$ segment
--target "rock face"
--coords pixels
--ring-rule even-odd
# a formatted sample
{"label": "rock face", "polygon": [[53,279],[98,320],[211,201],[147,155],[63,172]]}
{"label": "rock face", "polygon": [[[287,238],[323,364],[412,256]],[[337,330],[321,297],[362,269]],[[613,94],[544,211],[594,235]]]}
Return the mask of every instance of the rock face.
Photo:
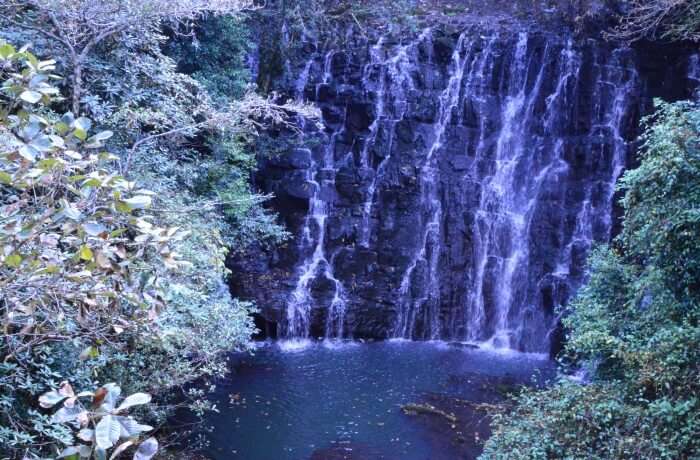
{"label": "rock face", "polygon": [[680,52],[668,62],[656,56],[657,65],[639,64],[650,60],[649,51],[617,47],[602,41],[528,29],[507,31],[471,26],[454,32],[439,26],[412,35],[368,37],[350,32],[342,45],[323,46],[308,41],[305,55],[287,65],[295,79],[285,88],[289,96],[314,102],[323,110],[323,131],[307,127],[304,142],[287,154],[263,161],[256,181],[263,192],[275,194],[271,204],[296,237],[284,247],[265,251],[255,247],[229,261],[236,275],[231,285],[236,295],[256,300],[261,312],[258,321],[265,334],[273,336],[438,339],[473,342],[528,351],[547,352],[556,340],[557,308],[567,302],[584,279],[586,256],[595,243],[609,241],[616,229],[615,182],[632,161],[639,117],[649,110],[651,96],[683,97],[689,95],[688,59]]}

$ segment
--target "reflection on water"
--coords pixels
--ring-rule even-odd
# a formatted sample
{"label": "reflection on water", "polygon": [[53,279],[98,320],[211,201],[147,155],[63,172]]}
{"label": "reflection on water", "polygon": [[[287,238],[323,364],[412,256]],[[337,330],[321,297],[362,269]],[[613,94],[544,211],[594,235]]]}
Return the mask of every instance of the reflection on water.
{"label": "reflection on water", "polygon": [[293,341],[261,344],[253,356],[235,356],[232,374],[226,381],[218,383],[215,401],[220,412],[207,416],[207,424],[215,428],[209,435],[210,445],[205,454],[213,459],[278,460],[320,460],[332,458],[426,460],[465,458],[457,456],[450,442],[436,441],[422,424],[402,413],[400,405],[425,400],[426,395],[445,395],[477,402],[487,402],[494,399],[494,378],[506,379],[512,383],[532,382],[533,377],[542,380],[553,373],[552,364],[540,355],[506,354],[437,342],[392,341],[379,343]]}

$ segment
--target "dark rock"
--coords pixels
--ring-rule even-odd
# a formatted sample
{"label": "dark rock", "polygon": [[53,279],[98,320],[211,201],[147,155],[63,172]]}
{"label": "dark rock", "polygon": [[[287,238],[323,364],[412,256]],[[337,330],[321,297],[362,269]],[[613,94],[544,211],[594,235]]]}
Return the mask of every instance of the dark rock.
{"label": "dark rock", "polygon": [[[260,308],[259,329],[273,330],[272,324],[284,321],[288,296],[296,284],[300,264],[313,254],[320,231],[315,219],[306,219],[312,196],[322,199],[325,207],[324,256],[345,294],[347,333],[357,338],[382,339],[393,334],[398,314],[409,305],[418,305],[413,337],[421,338],[430,328],[429,308],[438,319],[439,336],[449,341],[464,341],[479,275],[485,321],[477,339],[488,340],[494,332],[506,269],[516,248],[522,259],[511,280],[510,317],[523,331],[511,344],[523,350],[546,352],[560,346],[562,332],[555,319],[555,310],[571,298],[585,278],[586,259],[594,242],[607,242],[618,229],[612,186],[615,161],[632,161],[639,117],[651,109],[651,97],[686,98],[695,90],[685,75],[690,48],[641,44],[630,50],[592,37],[578,37],[559,27],[553,34],[546,27],[499,19],[476,27],[456,17],[456,25],[434,27],[431,38],[406,49],[407,61],[390,67],[388,61],[398,55],[395,47],[417,41],[417,34],[387,37],[383,44],[387,62],[383,67],[370,59],[370,48],[378,42],[377,31],[353,35],[333,52],[328,83],[320,73],[328,50],[316,45],[304,47],[316,58],[307,91],[322,111],[326,130],[305,136],[310,149],[293,148],[286,154],[263,161],[255,180],[261,192],[276,194],[268,206],[280,215],[295,239],[276,249],[257,247],[231,256],[232,290],[236,296],[255,300]],[[312,335],[323,334],[335,288],[322,266],[312,284]],[[452,62],[458,37],[454,30],[467,30],[459,56],[463,62],[461,81],[454,83],[459,99],[449,102],[445,91],[455,73]],[[522,75],[515,75],[520,30],[528,30]],[[310,56],[292,56],[292,69],[302,69]],[[425,232],[437,206],[438,228]],[[310,242],[302,239],[302,227],[310,220]],[[514,109],[522,108],[511,121],[507,109]],[[307,181],[308,168],[319,188]],[[491,14],[483,2],[473,7]],[[433,171],[434,181],[425,181],[426,172]],[[406,270],[415,260],[415,267],[409,278]],[[431,254],[438,267],[431,271]],[[522,231],[524,241],[513,240]],[[404,278],[412,281],[402,290]]]}

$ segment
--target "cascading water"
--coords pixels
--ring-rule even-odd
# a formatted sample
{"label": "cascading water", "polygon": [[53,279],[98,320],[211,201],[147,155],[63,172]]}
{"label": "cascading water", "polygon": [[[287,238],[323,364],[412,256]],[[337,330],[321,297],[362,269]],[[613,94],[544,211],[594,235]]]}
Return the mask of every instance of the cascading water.
{"label": "cascading water", "polygon": [[[594,113],[599,121],[594,122],[592,135],[606,139],[598,145],[604,152],[591,152],[589,158],[599,161],[607,159],[609,174],[603,183],[587,185],[571,238],[560,234],[561,242],[568,240],[555,258],[557,263],[553,271],[537,279],[531,276],[531,250],[538,237],[532,230],[533,220],[542,202],[541,195],[548,189],[559,190],[560,196],[566,193],[566,179],[572,167],[564,158],[566,141],[563,135],[572,121],[567,113],[578,89],[581,58],[570,41],[561,51],[555,64],[557,81],[551,93],[545,97],[543,79],[547,68],[553,65],[549,47],[545,46],[540,57],[528,50],[528,36],[521,32],[514,52],[513,67],[508,83],[509,93],[502,106],[500,131],[495,146],[495,171],[482,181],[481,196],[474,224],[474,259],[468,322],[467,341],[485,341],[495,348],[541,349],[548,338],[547,320],[541,307],[533,297],[532,288],[550,276],[567,278],[571,271],[573,247],[585,254],[595,240],[604,241],[610,238],[613,196],[616,182],[624,167],[627,148],[621,129],[632,91],[636,84],[635,76],[618,69],[626,51],[614,53],[611,62],[600,70],[595,92]],[[543,121],[539,121],[536,106],[545,102],[546,114]],[[530,77],[533,68],[537,70],[536,77]],[[573,280],[569,280],[570,288],[575,289]],[[597,193],[595,205],[591,197]],[[599,231],[594,235],[595,225]]]}
{"label": "cascading water", "polygon": [[[439,284],[438,261],[440,256],[442,205],[438,195],[438,175],[436,154],[443,145],[443,135],[454,110],[458,104],[464,68],[469,52],[463,49],[466,38],[466,31],[460,35],[452,56],[451,75],[447,86],[440,98],[438,119],[434,126],[433,141],[420,172],[420,191],[421,207],[425,211],[421,244],[404,274],[399,288],[400,310],[394,332],[394,337],[403,338],[414,338],[416,320],[421,314],[423,323],[423,338],[438,339],[440,334],[439,319]],[[413,295],[414,280],[413,276],[419,264],[427,265],[425,280],[420,288],[423,292],[415,299]]]}
{"label": "cascading water", "polygon": [[[634,130],[640,83],[629,49],[610,49],[591,41],[563,40],[533,31],[511,35],[472,27],[450,38],[434,28],[398,42],[389,34],[366,41],[346,38],[349,48],[313,45],[314,53],[297,64],[290,92],[298,101],[308,97],[322,108],[328,133],[322,146],[309,147],[310,166],[304,168],[303,179],[309,191],[308,210],[299,229],[298,257],[292,291],[288,298],[282,335],[289,338],[307,338],[314,327],[330,338],[353,336],[453,340],[528,351],[548,351],[558,310],[585,279],[585,259],[592,245],[609,240],[614,228],[613,209],[615,183],[623,170]],[[687,79],[692,80],[696,61],[690,61]]]}
{"label": "cascading water", "polygon": [[528,35],[521,32],[516,46],[510,82],[511,93],[506,99],[502,114],[502,127],[497,142],[494,174],[483,181],[480,205],[476,213],[475,236],[475,250],[477,257],[475,280],[477,284],[472,288],[479,292],[483,292],[486,277],[494,277],[496,294],[494,332],[491,340],[498,346],[510,348],[510,327],[509,318],[515,294],[514,278],[523,260],[527,259],[527,242],[525,238],[529,216],[529,208],[532,202],[527,193],[536,184],[528,184],[519,191],[516,182],[516,170],[525,155],[524,134],[531,120],[533,104],[541,87],[544,65],[540,69],[535,86],[528,96],[527,91],[528,73],[530,68],[527,51]]}
{"label": "cascading water", "polygon": [[[407,109],[406,94],[415,88],[410,74],[414,69],[410,56],[415,55],[417,47],[430,37],[430,29],[425,29],[415,42],[399,46],[386,52],[382,50],[383,38],[370,51],[371,60],[367,67],[363,76],[363,86],[367,88],[371,87],[370,74],[372,67],[380,67],[376,95],[375,119],[370,127],[370,133],[363,147],[362,157],[363,167],[370,167],[369,151],[376,140],[381,122],[390,123],[389,132],[393,134],[394,128],[397,122],[403,119]],[[378,180],[382,177],[385,167],[391,159],[391,140],[390,138],[386,156],[379,163],[368,187],[365,201],[363,205],[363,218],[361,229],[360,244],[365,247],[369,246],[372,228],[370,222]],[[390,85],[390,95],[393,100],[395,116],[386,120],[385,113],[387,90],[387,78]],[[384,54],[390,54],[391,57],[387,59]]]}
{"label": "cascading water", "polygon": [[694,91],[694,95],[696,100],[700,100],[700,54],[694,54],[689,57],[688,63],[688,78],[695,87]]}
{"label": "cascading water", "polygon": [[[311,325],[310,314],[315,301],[311,292],[311,284],[320,273],[334,286],[333,296],[328,307],[325,332],[326,338],[343,338],[345,330],[345,289],[340,281],[335,277],[332,264],[326,256],[327,219],[329,215],[330,203],[326,191],[334,189],[335,175],[334,157],[336,140],[344,128],[344,121],[331,134],[325,147],[321,164],[317,164],[309,150],[310,166],[306,171],[306,183],[312,190],[309,206],[309,212],[303,225],[300,251],[306,252],[309,248],[313,248],[311,253],[303,262],[298,269],[299,276],[287,306],[287,319],[284,333],[287,338],[309,338]],[[329,52],[324,61],[323,84],[327,84],[332,78],[331,66],[333,54]],[[302,97],[311,63],[307,64],[296,87],[298,97]],[[317,232],[313,236],[313,226]]]}

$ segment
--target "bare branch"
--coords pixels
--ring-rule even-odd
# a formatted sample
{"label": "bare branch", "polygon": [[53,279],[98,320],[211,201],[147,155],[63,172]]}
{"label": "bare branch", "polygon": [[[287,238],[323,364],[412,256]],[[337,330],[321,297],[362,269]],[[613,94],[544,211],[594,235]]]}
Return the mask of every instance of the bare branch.
{"label": "bare branch", "polygon": [[659,39],[700,41],[700,3],[696,0],[631,0],[628,4],[628,10],[620,19],[619,25],[606,35],[610,38],[630,42],[646,39]]}

